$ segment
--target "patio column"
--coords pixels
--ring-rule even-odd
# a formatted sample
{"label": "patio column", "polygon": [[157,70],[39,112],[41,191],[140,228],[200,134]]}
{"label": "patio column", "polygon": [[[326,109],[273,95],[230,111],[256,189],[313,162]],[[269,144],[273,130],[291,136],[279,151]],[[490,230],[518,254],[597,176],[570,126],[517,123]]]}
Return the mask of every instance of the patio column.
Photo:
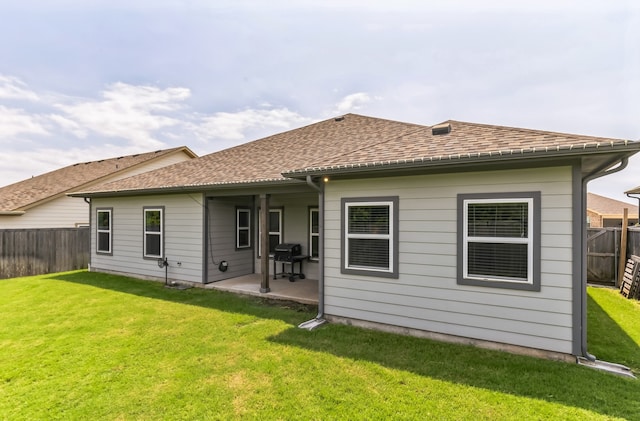
{"label": "patio column", "polygon": [[261,284],[260,293],[266,293],[270,292],[269,281],[269,204],[270,194],[260,194],[260,229],[261,235],[259,240],[261,245]]}

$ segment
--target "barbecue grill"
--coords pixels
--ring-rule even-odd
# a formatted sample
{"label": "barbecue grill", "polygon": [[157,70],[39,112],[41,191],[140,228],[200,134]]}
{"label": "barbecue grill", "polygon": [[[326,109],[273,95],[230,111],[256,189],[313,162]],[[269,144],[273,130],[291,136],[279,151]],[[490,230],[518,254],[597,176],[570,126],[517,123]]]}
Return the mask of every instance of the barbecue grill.
{"label": "barbecue grill", "polygon": [[[280,275],[285,275],[289,277],[289,281],[294,282],[297,275],[301,279],[305,279],[305,276],[302,272],[302,262],[308,258],[309,256],[301,254],[301,248],[300,244],[288,243],[281,243],[276,246],[274,252],[274,280]],[[291,264],[291,272],[285,272],[285,264]],[[281,272],[277,274],[277,262],[281,263]],[[295,272],[295,265],[297,262],[299,266],[299,272]]]}

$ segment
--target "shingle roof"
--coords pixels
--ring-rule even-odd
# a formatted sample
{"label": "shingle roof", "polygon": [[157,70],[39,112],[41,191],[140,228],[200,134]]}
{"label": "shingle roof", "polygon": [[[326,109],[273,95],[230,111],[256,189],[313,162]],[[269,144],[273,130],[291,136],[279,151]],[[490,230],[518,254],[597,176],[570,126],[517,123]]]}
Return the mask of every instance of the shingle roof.
{"label": "shingle roof", "polygon": [[[291,181],[288,177],[302,177],[306,174],[379,166],[386,167],[401,166],[407,163],[426,165],[435,162],[469,159],[486,156],[499,159],[511,156],[548,155],[559,152],[577,155],[585,151],[598,148],[626,147],[630,142],[623,140],[566,134],[489,125],[450,121],[443,123],[451,126],[450,134],[432,135],[432,127],[351,114],[323,121],[203,156],[196,159],[120,181],[106,184],[77,195],[116,192],[133,192],[143,190],[169,190],[179,188],[201,189],[214,186]],[[640,143],[636,143],[635,151],[640,150]]]}
{"label": "shingle roof", "polygon": [[638,215],[638,206],[603,196],[592,193],[588,193],[587,198],[587,209],[601,215],[614,216],[622,217],[624,212],[624,208],[627,208],[629,215]]}
{"label": "shingle roof", "polygon": [[247,143],[211,154],[167,168],[160,169],[128,179],[99,186],[94,191],[111,191],[155,189],[189,186],[207,186],[233,184],[286,181],[282,174],[283,170],[313,165],[318,162],[329,160],[334,156],[348,153],[361,148],[372,147],[391,138],[402,136],[425,127],[413,124],[349,114],[343,120],[331,119]]}
{"label": "shingle roof", "polygon": [[173,153],[183,151],[193,158],[197,156],[185,146],[173,148],[151,152],[75,164],[12,184],[0,188],[0,212],[12,212],[24,210],[38,203],[64,194],[71,191],[80,189],[123,171]]}
{"label": "shingle roof", "polygon": [[[337,155],[320,163],[315,167],[300,167],[285,174],[291,176],[300,173],[309,173],[335,171],[364,167],[387,166],[398,166],[415,164],[422,165],[457,162],[481,158],[502,159],[537,155],[566,154],[577,154],[594,149],[628,145],[629,141],[617,139],[578,135],[464,122],[451,120],[429,127],[364,148],[342,155]],[[432,127],[450,125],[450,132],[445,134],[432,134]]]}

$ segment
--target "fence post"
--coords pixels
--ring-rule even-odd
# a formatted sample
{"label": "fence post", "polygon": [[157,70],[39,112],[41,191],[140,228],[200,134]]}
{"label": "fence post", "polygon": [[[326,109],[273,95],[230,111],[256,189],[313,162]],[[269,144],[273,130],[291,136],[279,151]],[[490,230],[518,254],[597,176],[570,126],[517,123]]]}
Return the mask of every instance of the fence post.
{"label": "fence post", "polygon": [[624,208],[623,213],[623,217],[621,235],[620,254],[619,258],[618,275],[616,278],[616,287],[620,288],[621,278],[624,278],[624,273],[626,261],[627,242],[628,220],[628,208]]}

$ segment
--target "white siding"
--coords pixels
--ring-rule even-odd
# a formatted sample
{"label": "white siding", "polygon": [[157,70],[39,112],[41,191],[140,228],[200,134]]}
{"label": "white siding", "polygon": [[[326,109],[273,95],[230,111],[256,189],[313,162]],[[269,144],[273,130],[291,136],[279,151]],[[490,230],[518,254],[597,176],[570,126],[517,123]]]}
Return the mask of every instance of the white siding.
{"label": "white siding", "polygon": [[[325,250],[326,256],[325,279],[325,314],[484,340],[566,353],[572,352],[572,173],[570,167],[417,176],[329,182],[326,186]],[[519,192],[519,191],[541,191],[541,288],[540,292],[458,285],[456,267],[457,193]],[[394,279],[342,274],[340,268],[340,200],[344,197],[367,197],[399,195],[399,279]]]}
{"label": "white siding", "polygon": [[113,208],[112,219],[113,255],[95,254],[95,225],[92,226],[91,241],[91,271],[116,272],[137,277],[164,279],[165,273],[163,268],[159,268],[156,259],[143,259],[143,206],[164,206],[164,235],[165,255],[169,261],[168,274],[169,280],[196,282],[203,282],[203,232],[204,204],[201,194],[170,195],[112,198],[94,198],[92,202],[92,220],[95,220],[95,208]]}
{"label": "white siding", "polygon": [[100,184],[107,182],[115,181],[161,168],[181,162],[192,159],[189,155],[182,151],[179,153],[172,153],[149,161],[139,166],[136,166],[117,173],[104,179],[100,180]]}
{"label": "white siding", "polygon": [[66,196],[62,196],[27,210],[25,214],[18,216],[0,216],[0,229],[49,228],[70,228],[78,226],[80,224],[89,225],[89,207],[83,198],[75,198]]}

